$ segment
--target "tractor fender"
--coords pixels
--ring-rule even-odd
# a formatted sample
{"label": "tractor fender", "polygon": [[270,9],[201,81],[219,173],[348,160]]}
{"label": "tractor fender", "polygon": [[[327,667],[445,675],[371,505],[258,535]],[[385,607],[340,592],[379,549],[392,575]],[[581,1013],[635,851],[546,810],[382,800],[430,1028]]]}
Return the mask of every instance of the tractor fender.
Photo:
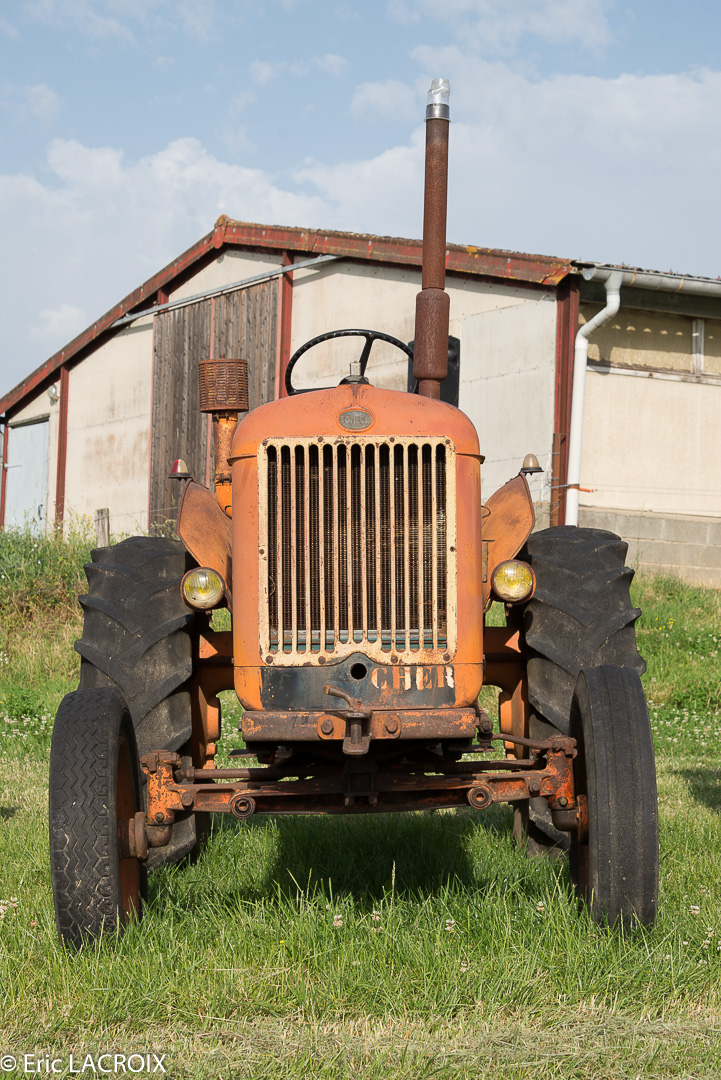
{"label": "tractor fender", "polygon": [[482,521],[483,583],[483,597],[486,608],[490,602],[491,576],[496,566],[506,560],[513,559],[527,541],[535,524],[535,514],[529,487],[525,476],[521,472],[493,494],[484,505]]}
{"label": "tractor fender", "polygon": [[199,565],[215,570],[225,580],[227,605],[232,611],[232,525],[230,519],[223,513],[214,494],[207,488],[191,480],[186,482],[181,498],[178,513],[177,532],[185,547]]}

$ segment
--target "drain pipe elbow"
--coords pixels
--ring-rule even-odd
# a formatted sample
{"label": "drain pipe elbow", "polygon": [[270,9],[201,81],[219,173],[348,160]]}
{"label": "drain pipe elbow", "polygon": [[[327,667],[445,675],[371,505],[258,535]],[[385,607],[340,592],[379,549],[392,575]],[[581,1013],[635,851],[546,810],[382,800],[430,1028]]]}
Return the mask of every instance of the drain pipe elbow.
{"label": "drain pipe elbow", "polygon": [[606,296],[606,306],[578,330],[575,341],[574,354],[574,370],[571,407],[571,421],[569,437],[566,507],[565,524],[578,526],[579,492],[581,468],[585,389],[589,338],[594,332],[617,314],[620,306],[620,290],[624,277],[623,272],[610,272],[605,282]]}

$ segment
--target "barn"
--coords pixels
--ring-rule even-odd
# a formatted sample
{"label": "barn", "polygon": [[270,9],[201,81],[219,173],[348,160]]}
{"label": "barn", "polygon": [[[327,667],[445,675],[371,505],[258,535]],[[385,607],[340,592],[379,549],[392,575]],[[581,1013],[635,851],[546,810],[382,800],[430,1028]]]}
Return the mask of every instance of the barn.
{"label": "barn", "polygon": [[[464,410],[477,426],[484,455],[484,498],[516,473],[527,453],[537,454],[542,470],[530,479],[539,525],[570,521],[613,529],[628,539],[634,564],[677,573],[690,580],[721,585],[721,482],[714,458],[716,421],[721,407],[721,281],[451,244],[447,250],[447,288],[451,301],[449,372],[443,397]],[[107,506],[114,536],[164,527],[176,512],[177,486],[168,476],[171,461],[182,456],[197,480],[208,482],[213,470],[209,418],[198,409],[197,363],[206,357],[237,356],[248,359],[250,408],[285,395],[285,369],[294,351],[310,338],[336,328],[375,328],[406,342],[413,340],[414,298],[420,287],[421,241],[245,223],[222,216],[207,235],[119,303],[0,399],[3,450],[0,527],[65,525]],[[299,361],[292,379],[299,388],[337,384],[359,349],[351,339],[322,345]],[[405,391],[411,379],[406,355],[377,342],[367,374],[376,385]]]}

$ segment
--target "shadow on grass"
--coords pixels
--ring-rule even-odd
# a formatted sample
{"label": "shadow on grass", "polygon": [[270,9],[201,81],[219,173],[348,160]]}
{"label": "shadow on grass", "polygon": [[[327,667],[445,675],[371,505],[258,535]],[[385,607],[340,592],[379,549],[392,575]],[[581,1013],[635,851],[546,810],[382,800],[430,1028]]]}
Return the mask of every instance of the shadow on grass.
{"label": "shadow on grass", "polygon": [[721,770],[717,767],[705,766],[700,768],[690,769],[679,769],[675,772],[686,781],[696,801],[721,814]]}
{"label": "shadow on grass", "polygon": [[5,807],[0,805],[0,820],[7,821],[16,815],[19,809],[18,807],[9,806]]}
{"label": "shadow on grass", "polygon": [[[208,848],[194,867],[173,869],[150,877],[151,901],[162,894],[187,910],[202,909],[206,903],[230,911],[245,903],[294,901],[300,891],[307,896],[350,896],[358,907],[370,910],[392,891],[396,897],[417,900],[437,895],[447,888],[484,892],[497,887],[501,878],[515,892],[539,899],[545,884],[512,840],[512,822],[507,806],[484,811],[431,812],[352,816],[261,816],[240,824],[225,816],[216,818]],[[564,875],[564,861],[548,868],[555,878]]]}

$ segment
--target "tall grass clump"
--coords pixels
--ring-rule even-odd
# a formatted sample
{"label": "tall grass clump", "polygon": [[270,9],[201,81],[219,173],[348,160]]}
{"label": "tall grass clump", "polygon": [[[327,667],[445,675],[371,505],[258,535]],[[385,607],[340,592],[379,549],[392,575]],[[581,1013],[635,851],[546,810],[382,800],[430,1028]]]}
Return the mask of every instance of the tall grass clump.
{"label": "tall grass clump", "polygon": [[0,531],[0,718],[12,721],[53,713],[64,693],[73,688],[77,679],[79,659],[72,646],[82,627],[82,616],[77,597],[85,588],[84,563],[89,561],[94,538],[90,524],[80,520],[62,535],[60,531],[38,534],[27,527]]}

